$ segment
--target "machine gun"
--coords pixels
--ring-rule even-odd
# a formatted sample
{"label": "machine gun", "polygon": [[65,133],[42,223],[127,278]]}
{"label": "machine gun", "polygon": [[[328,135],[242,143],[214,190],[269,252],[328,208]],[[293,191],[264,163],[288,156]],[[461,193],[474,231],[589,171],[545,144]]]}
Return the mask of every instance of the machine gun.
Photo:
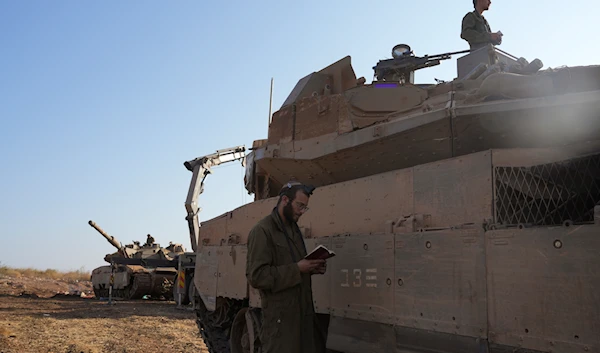
{"label": "machine gun", "polygon": [[426,55],[422,57],[415,56],[410,47],[405,44],[398,44],[392,50],[392,59],[381,60],[373,67],[374,75],[378,81],[393,81],[405,83],[414,83],[414,72],[421,69],[438,65],[440,64],[441,60],[451,59],[451,55],[467,53],[471,50],[465,50],[456,52],[452,52],[434,55]]}
{"label": "machine gun", "polygon": [[239,160],[245,161],[245,146],[238,146],[236,147],[218,150],[215,153],[200,157],[184,162],[186,169],[193,172],[193,174],[185,204],[187,212],[186,220],[188,221],[192,250],[195,252],[197,248],[199,233],[199,226],[198,213],[200,209],[197,205],[198,196],[203,192],[204,181],[207,175],[211,173],[210,168],[228,162]]}

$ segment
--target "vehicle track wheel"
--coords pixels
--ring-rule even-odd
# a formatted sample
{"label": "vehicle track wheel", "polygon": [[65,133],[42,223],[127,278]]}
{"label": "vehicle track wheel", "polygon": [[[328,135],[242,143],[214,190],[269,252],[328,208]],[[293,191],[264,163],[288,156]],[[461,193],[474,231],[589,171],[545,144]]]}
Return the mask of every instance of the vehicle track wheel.
{"label": "vehicle track wheel", "polygon": [[255,310],[251,310],[244,306],[237,314],[232,325],[230,341],[231,353],[259,353],[260,351],[259,331],[260,323]]}
{"label": "vehicle track wheel", "polygon": [[232,325],[230,341],[231,353],[251,353],[250,341],[248,331],[248,327],[246,323],[246,313],[248,308],[242,308],[237,314]]}
{"label": "vehicle track wheel", "polygon": [[241,306],[238,301],[225,299],[221,297],[217,298],[216,310],[210,313],[204,305],[203,301],[198,297],[196,297],[196,322],[204,342],[210,353],[230,353],[230,348],[229,344],[230,338],[231,326],[237,312]]}

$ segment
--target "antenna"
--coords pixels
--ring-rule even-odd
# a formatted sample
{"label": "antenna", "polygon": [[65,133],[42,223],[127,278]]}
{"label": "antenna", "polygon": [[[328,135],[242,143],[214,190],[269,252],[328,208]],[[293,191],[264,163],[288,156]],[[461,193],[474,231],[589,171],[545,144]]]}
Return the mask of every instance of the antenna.
{"label": "antenna", "polygon": [[271,124],[272,118],[271,120],[272,115],[271,114],[272,108],[272,104],[273,86],[273,76],[271,79],[270,93],[269,110],[269,118],[268,116],[269,125]]}

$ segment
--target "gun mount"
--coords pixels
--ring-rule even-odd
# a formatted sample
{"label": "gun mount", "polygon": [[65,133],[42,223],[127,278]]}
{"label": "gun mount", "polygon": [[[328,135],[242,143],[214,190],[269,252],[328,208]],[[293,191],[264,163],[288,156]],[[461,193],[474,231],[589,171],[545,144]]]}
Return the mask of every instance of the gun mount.
{"label": "gun mount", "polygon": [[403,44],[398,44],[392,50],[392,54],[393,58],[389,59],[381,60],[373,67],[374,73],[374,77],[379,81],[394,81],[414,83],[414,72],[421,69],[439,65],[441,61],[450,59],[454,55],[470,52],[468,50],[432,55],[426,55],[422,57],[415,56],[409,45]]}

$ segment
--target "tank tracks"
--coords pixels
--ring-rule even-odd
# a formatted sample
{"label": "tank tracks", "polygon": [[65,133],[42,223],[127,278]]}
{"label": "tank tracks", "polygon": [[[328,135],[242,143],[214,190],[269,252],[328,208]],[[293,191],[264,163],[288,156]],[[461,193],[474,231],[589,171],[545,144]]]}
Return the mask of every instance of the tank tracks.
{"label": "tank tracks", "polygon": [[229,341],[232,325],[237,312],[243,307],[243,301],[219,297],[217,300],[217,306],[215,311],[209,312],[200,298],[197,296],[193,299],[197,302],[195,304],[196,322],[200,334],[203,339],[205,344],[208,349],[209,353],[231,353]]}
{"label": "tank tracks", "polygon": [[146,294],[151,293],[153,284],[151,273],[138,272],[133,276],[133,280],[129,291],[129,295],[127,299],[135,299],[142,298]]}

